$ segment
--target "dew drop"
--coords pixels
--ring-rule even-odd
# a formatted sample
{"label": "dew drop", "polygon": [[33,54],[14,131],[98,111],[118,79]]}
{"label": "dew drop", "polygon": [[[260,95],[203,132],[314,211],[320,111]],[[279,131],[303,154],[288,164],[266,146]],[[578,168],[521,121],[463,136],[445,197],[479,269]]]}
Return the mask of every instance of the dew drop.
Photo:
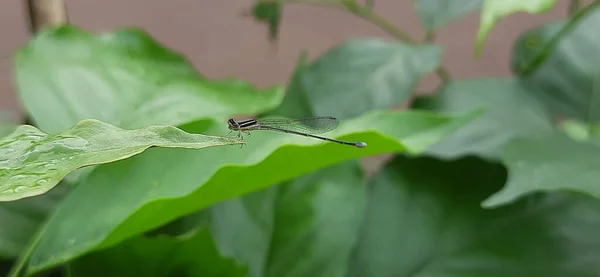
{"label": "dew drop", "polygon": [[25,186],[18,186],[14,188],[14,192],[17,193],[25,191],[29,189],[29,187]]}
{"label": "dew drop", "polygon": [[41,179],[40,179],[35,182],[36,184],[37,185],[42,186],[48,183],[49,182],[49,178],[43,178]]}

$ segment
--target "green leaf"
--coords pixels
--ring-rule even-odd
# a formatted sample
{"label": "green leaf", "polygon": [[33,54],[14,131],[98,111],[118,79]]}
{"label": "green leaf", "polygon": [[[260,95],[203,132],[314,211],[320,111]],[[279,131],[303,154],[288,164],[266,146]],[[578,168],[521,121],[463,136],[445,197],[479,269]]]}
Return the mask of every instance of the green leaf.
{"label": "green leaf", "polygon": [[432,31],[443,26],[454,19],[459,18],[469,13],[480,9],[483,2],[483,0],[413,0],[413,2],[421,20],[423,23],[426,29]]}
{"label": "green leaf", "polygon": [[282,5],[281,1],[267,1],[257,0],[253,6],[252,10],[252,14],[255,19],[259,21],[263,22],[268,25],[269,29],[269,40],[276,40],[278,35],[279,28],[281,21]]}
{"label": "green leaf", "polygon": [[283,98],[283,89],[279,86],[261,92],[247,83],[235,80],[209,81],[198,75],[194,68],[179,55],[162,47],[144,32],[136,29],[127,29],[95,36],[84,32],[72,25],[48,29],[40,33],[17,53],[16,64],[17,89],[23,103],[41,130],[50,133],[60,132],[85,119],[98,119],[125,128],[139,128],[150,125],[180,125],[200,119],[224,117],[233,114],[254,114],[275,108]]}
{"label": "green leaf", "polygon": [[[316,61],[307,66],[299,65],[292,81],[293,85],[288,88],[288,94],[304,94],[303,101],[296,104],[305,107],[310,107],[312,115],[330,115],[342,119],[354,117],[373,110],[390,108],[409,98],[412,94],[420,78],[436,69],[439,65],[441,54],[441,47],[434,45],[410,45],[378,39],[356,39],[345,42],[328,51]],[[299,97],[293,97],[283,101],[292,101]]]}
{"label": "green leaf", "polygon": [[314,114],[312,104],[309,98],[310,88],[304,86],[302,78],[304,75],[308,67],[308,53],[304,50],[299,57],[294,71],[289,83],[285,97],[279,106],[266,114],[271,115],[285,116],[293,118],[302,118],[314,116],[319,114]]}
{"label": "green leaf", "polygon": [[473,154],[493,158],[498,158],[500,147],[514,138],[525,137],[541,137],[554,132],[551,117],[540,103],[531,97],[531,92],[520,85],[519,81],[511,78],[501,78],[495,79],[489,78],[459,81],[454,81],[433,96],[421,97],[414,102],[413,108],[431,110],[441,112],[458,112],[480,107],[485,109],[484,114],[463,128],[446,137],[440,142],[428,149],[426,153],[445,158],[453,158]]}
{"label": "green leaf", "polygon": [[[535,88],[533,95],[546,105],[554,115],[588,122],[595,122],[600,120],[600,63],[589,57],[600,56],[600,38],[596,35],[597,27],[600,23],[600,3],[582,19],[566,33],[561,33],[568,23],[562,22],[546,25],[527,32],[520,38],[516,44],[512,63],[514,71],[522,77],[528,86]],[[549,47],[554,43],[555,47]],[[538,58],[540,55],[543,59]]]}
{"label": "green leaf", "polygon": [[22,252],[29,241],[48,215],[64,197],[68,191],[68,186],[60,185],[45,194],[17,201],[0,203],[0,241],[0,258],[15,258]]}
{"label": "green leaf", "polygon": [[363,213],[365,201],[365,180],[361,169],[353,160],[307,174],[281,185],[240,198],[233,199],[216,205],[212,208],[213,214],[213,224],[218,244],[223,252],[233,256],[249,265],[253,276],[313,276],[345,276],[348,258],[357,236]]}
{"label": "green leaf", "polygon": [[373,178],[361,235],[349,264],[349,277],[360,276],[437,276],[460,277],[535,276],[562,277],[567,276],[587,277],[596,276],[600,270],[596,257],[600,254],[600,236],[596,235],[600,227],[600,201],[578,194],[561,194],[535,195],[509,206],[492,210],[481,209],[480,202],[491,193],[501,187],[506,177],[505,168],[496,164],[489,164],[474,158],[468,158],[447,162],[426,158],[415,159],[397,158]]}
{"label": "green leaf", "polygon": [[504,188],[487,199],[482,205],[492,207],[511,202],[523,196],[536,192],[543,192],[559,190],[575,191],[588,194],[600,199],[600,188],[598,184],[600,177],[600,172],[596,169],[600,168],[600,146],[591,142],[585,142],[575,141],[561,134],[557,134],[543,139],[516,139],[505,145],[501,157],[503,162],[510,172],[508,182]]}
{"label": "green leaf", "polygon": [[[151,149],[142,155],[99,167],[80,183],[58,208],[40,240],[28,263],[28,273],[34,273],[72,259],[77,256],[114,245],[126,239],[218,202],[265,188],[283,181],[289,180],[311,171],[344,161],[377,154],[393,152],[417,153],[478,116],[478,111],[459,116],[443,116],[421,112],[380,111],[368,114],[342,123],[330,136],[341,139],[367,141],[368,147],[357,148],[275,132],[254,132],[245,147],[223,147],[206,149],[200,152],[171,149]],[[211,126],[202,125],[204,133],[225,133],[227,128],[220,122]]]}
{"label": "green leaf", "polygon": [[128,158],[142,152],[151,146],[196,149],[226,145],[241,144],[241,142],[226,138],[187,133],[175,127],[167,126],[150,126],[142,129],[132,130],[125,130],[97,120],[83,120],[70,129],[55,135],[49,135],[30,125],[22,125],[10,135],[0,139],[0,201],[10,201],[42,194],[53,188],[69,173],[81,167],[112,162]]}
{"label": "green leaf", "polygon": [[247,275],[245,267],[238,265],[232,259],[221,256],[213,241],[210,230],[205,227],[187,235],[179,237],[160,236],[156,237],[140,237],[129,240],[115,247],[101,252],[93,253],[75,261],[70,266],[70,272],[72,276],[112,276],[116,277],[147,276],[157,277],[162,276],[203,276],[242,277]]}
{"label": "green leaf", "polygon": [[589,124],[575,120],[565,120],[560,122],[558,128],[572,139],[579,141],[584,141],[588,140],[592,137],[593,133],[593,127]]}
{"label": "green leaf", "polygon": [[529,0],[525,1],[521,0],[484,0],[480,21],[480,25],[476,39],[475,48],[475,56],[478,57],[482,50],[485,39],[495,24],[502,18],[517,12],[525,12],[535,14],[540,14],[549,11],[557,2],[557,0]]}

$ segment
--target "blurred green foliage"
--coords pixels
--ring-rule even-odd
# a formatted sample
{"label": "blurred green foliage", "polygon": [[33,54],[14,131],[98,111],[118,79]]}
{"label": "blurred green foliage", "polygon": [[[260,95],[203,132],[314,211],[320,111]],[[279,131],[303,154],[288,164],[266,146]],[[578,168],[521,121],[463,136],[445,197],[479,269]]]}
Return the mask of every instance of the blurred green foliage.
{"label": "blurred green foliage", "polygon": [[[241,276],[255,277],[308,276],[338,277],[437,276],[464,277],[521,276],[599,276],[600,232],[600,152],[598,120],[600,64],[597,60],[600,42],[594,31],[600,18],[600,0],[574,10],[567,19],[527,30],[514,44],[512,77],[457,80],[440,64],[444,49],[432,41],[418,43],[377,13],[376,1],[332,0],[261,0],[251,7],[253,17],[269,25],[271,39],[276,39],[285,6],[290,3],[313,4],[346,11],[375,24],[396,39],[357,38],[341,43],[310,62],[302,52],[287,87],[258,88],[238,79],[209,80],[200,74],[179,54],[162,46],[141,29],[125,29],[94,35],[74,26],[60,26],[40,32],[17,53],[15,66],[18,94],[36,126],[0,126],[0,201],[0,267],[12,266],[10,276],[86,276]],[[557,1],[459,0],[412,0],[430,38],[447,23],[480,10],[482,21],[474,50],[477,54],[493,25],[507,15],[521,11],[539,14],[550,9]],[[340,126],[327,136],[369,143],[362,149],[275,132],[252,132],[241,149],[228,135],[227,118],[237,115],[304,117],[327,114],[341,119]],[[443,84],[431,96],[414,95],[419,80],[430,73],[440,75]],[[373,172],[367,172],[358,159],[379,154],[391,154],[391,159]],[[408,110],[390,109],[412,99]]]}

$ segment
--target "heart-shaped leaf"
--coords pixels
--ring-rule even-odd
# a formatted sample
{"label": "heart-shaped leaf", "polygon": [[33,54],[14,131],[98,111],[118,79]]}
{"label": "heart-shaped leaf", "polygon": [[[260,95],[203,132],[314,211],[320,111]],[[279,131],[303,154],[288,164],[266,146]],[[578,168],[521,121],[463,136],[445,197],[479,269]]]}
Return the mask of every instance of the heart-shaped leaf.
{"label": "heart-shaped leaf", "polygon": [[596,276],[600,270],[596,257],[600,254],[600,238],[597,234],[600,227],[600,202],[595,199],[578,194],[557,193],[531,196],[507,207],[491,210],[481,209],[480,202],[501,187],[506,177],[505,168],[496,164],[490,164],[475,158],[469,158],[446,162],[427,158],[411,159],[399,157],[386,166],[384,170],[375,177],[371,185],[367,209],[360,236],[349,264],[348,277],[361,276],[444,276],[457,277],[528,276]]}
{"label": "heart-shaped leaf", "polygon": [[450,135],[426,151],[429,154],[446,158],[455,158],[465,155],[474,154],[498,159],[500,148],[507,142],[514,138],[526,137],[543,137],[554,132],[551,118],[543,105],[530,96],[532,92],[521,86],[518,80],[507,78],[500,79],[480,79],[455,81],[434,95],[417,98],[414,104],[414,108],[446,112],[456,112],[468,110],[478,107],[485,107],[483,115],[465,127]]}
{"label": "heart-shaped leaf", "polygon": [[[441,54],[441,47],[434,45],[410,45],[378,39],[354,39],[341,44],[330,50],[310,64],[306,64],[305,56],[302,56],[288,90],[288,94],[296,95],[285,99],[281,106],[272,113],[278,113],[283,109],[290,116],[288,109],[292,106],[302,107],[302,115],[329,115],[342,119],[354,117],[373,110],[390,108],[409,98],[412,94],[420,78],[436,69],[439,65]],[[295,117],[299,112],[291,113]]]}
{"label": "heart-shaped leaf", "polygon": [[480,9],[483,2],[483,0],[412,0],[421,20],[427,30],[434,30],[442,27],[447,23],[454,19],[459,18],[469,13]]}
{"label": "heart-shaped leaf", "polygon": [[[171,149],[151,149],[133,158],[101,166],[95,170],[77,186],[59,207],[44,232],[29,261],[29,272],[34,273],[72,259],[83,254],[112,246],[126,239],[218,202],[265,188],[283,181],[289,180],[308,172],[350,159],[389,152],[404,152],[417,153],[480,115],[479,111],[460,116],[443,116],[421,112],[386,111],[371,113],[342,123],[330,136],[341,139],[366,141],[369,145],[362,149],[275,132],[254,132],[243,149],[236,147],[206,149],[200,152]],[[225,133],[225,126],[220,123],[201,131],[205,133]]]}
{"label": "heart-shaped leaf", "polygon": [[492,207],[512,202],[521,197],[540,191],[544,192],[558,190],[575,191],[589,194],[595,197],[600,198],[600,158],[600,145],[586,141],[575,141],[563,135],[556,134],[542,139],[515,139],[504,146],[501,156],[503,162],[510,172],[508,182],[504,188],[487,199],[483,204],[487,207]]}
{"label": "heart-shaped leaf", "polygon": [[40,129],[49,133],[60,132],[85,119],[97,119],[125,128],[139,128],[150,125],[179,125],[203,118],[217,118],[237,114],[252,114],[275,108],[283,98],[283,90],[280,86],[261,92],[245,82],[233,80],[209,81],[198,75],[194,68],[179,55],[162,47],[142,30],[126,29],[96,36],[83,32],[72,25],[48,29],[40,33],[22,49],[18,52],[16,74],[18,91],[24,105]]}
{"label": "heart-shaped leaf", "polygon": [[145,128],[133,130],[125,130],[97,120],[84,120],[70,129],[56,135],[49,135],[30,125],[22,125],[10,135],[0,139],[0,201],[9,201],[42,194],[51,189],[69,173],[81,167],[112,162],[128,158],[142,152],[151,146],[199,149],[214,146],[241,144],[241,142],[226,138],[187,133],[175,127],[167,126],[150,126]]}

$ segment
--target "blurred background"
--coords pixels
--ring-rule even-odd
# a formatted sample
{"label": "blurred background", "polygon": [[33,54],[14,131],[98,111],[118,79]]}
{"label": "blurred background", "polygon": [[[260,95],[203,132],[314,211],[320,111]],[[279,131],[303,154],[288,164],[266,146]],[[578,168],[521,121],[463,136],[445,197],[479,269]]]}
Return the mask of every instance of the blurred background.
{"label": "blurred background", "polygon": [[[347,39],[366,36],[389,37],[385,33],[369,23],[340,10],[302,4],[286,5],[276,47],[269,42],[267,27],[244,14],[252,4],[253,0],[179,0],[175,1],[153,0],[105,0],[101,1],[83,0],[67,0],[67,9],[70,22],[90,31],[108,31],[124,27],[141,27],[166,46],[185,55],[195,66],[200,73],[210,78],[218,78],[234,76],[251,82],[260,87],[270,86],[279,83],[286,83],[302,50],[307,50],[311,59]],[[438,32],[436,42],[444,46],[443,63],[452,73],[455,78],[510,76],[509,59],[513,43],[520,33],[534,26],[567,16],[568,0],[559,0],[558,5],[545,15],[530,15],[522,13],[503,19],[492,31],[485,44],[483,53],[479,60],[474,60],[473,45],[479,22],[478,14],[474,13],[450,24]],[[24,1],[0,1],[0,111],[6,111],[9,118],[16,121],[22,116],[22,109],[14,91],[12,67],[12,56],[30,37],[27,9]],[[376,0],[376,11],[402,28],[414,38],[421,41],[426,35],[413,8],[412,0]],[[421,89],[433,89],[438,84],[435,77],[423,79]]]}

